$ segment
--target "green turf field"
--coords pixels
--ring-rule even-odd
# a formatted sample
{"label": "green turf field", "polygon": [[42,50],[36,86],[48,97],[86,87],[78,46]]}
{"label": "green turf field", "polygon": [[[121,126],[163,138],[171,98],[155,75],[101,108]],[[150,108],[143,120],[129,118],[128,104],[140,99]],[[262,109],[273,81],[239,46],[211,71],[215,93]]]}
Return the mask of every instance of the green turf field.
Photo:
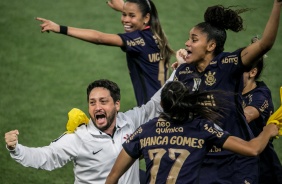
{"label": "green turf field", "polygon": [[[89,83],[97,79],[106,78],[117,82],[121,89],[121,110],[124,111],[131,108],[136,104],[131,83],[126,65],[125,54],[118,48],[95,45],[52,33],[41,33],[39,23],[33,19],[38,16],[50,19],[60,24],[78,27],[95,29],[110,33],[124,32],[120,22],[120,13],[109,8],[104,1],[98,0],[69,1],[41,0],[30,0],[12,1],[2,0],[0,4],[0,60],[1,64],[0,69],[0,136],[4,137],[5,132],[15,129],[20,130],[19,142],[27,146],[36,147],[47,145],[54,139],[60,136],[65,130],[68,111],[75,106],[87,112],[86,93],[86,88]],[[189,29],[197,23],[203,21],[203,14],[206,8],[211,5],[221,4],[230,6],[237,5],[242,7],[255,8],[255,10],[243,14],[246,30],[239,33],[228,32],[228,38],[225,50],[231,51],[249,44],[251,37],[262,34],[272,6],[272,1],[258,0],[228,0],[189,1],[185,0],[154,0],[157,7],[162,25],[167,35],[172,48],[176,50],[182,47],[187,39]],[[5,147],[4,138],[0,145],[0,184],[65,184],[73,183],[72,162],[62,168],[51,172],[22,167],[11,159]],[[280,59],[282,47],[282,25],[280,25],[279,34],[273,48],[268,54],[266,66],[262,78],[271,89],[276,110],[280,104],[279,89],[282,84],[282,77],[281,73],[282,63]],[[282,161],[282,138],[274,141],[276,150]]]}

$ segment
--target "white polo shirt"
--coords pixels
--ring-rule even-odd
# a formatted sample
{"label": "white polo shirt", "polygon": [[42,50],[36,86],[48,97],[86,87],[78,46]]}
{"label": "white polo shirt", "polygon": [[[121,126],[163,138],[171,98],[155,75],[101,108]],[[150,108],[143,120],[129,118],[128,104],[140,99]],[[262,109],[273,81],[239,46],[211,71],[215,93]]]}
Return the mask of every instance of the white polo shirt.
{"label": "white polo shirt", "polygon": [[[12,158],[24,166],[47,170],[53,170],[61,167],[70,161],[74,161],[74,166],[75,184],[104,184],[107,177],[118,155],[122,148],[122,144],[135,130],[138,127],[142,124],[159,115],[162,110],[160,103],[160,94],[161,90],[159,90],[151,99],[147,104],[137,107],[123,113],[119,111],[116,121],[116,131],[113,137],[112,137],[97,129],[91,120],[87,125],[82,125],[76,129],[74,133],[63,135],[53,142],[48,146],[35,148],[31,148],[18,144],[15,149],[10,154]],[[119,181],[120,184],[139,184],[139,161],[136,161],[132,167],[123,175]],[[175,73],[173,73],[168,81],[171,81]]]}

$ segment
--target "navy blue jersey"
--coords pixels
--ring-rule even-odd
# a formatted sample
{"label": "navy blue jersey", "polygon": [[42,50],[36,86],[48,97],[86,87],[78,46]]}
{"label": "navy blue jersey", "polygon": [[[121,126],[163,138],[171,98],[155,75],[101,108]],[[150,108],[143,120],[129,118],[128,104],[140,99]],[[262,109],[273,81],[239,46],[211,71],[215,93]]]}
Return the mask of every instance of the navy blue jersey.
{"label": "navy blue jersey", "polygon": [[124,47],[121,48],[126,53],[127,63],[137,102],[139,106],[146,103],[161,87],[167,79],[168,75],[168,65],[166,65],[161,57],[158,42],[154,35],[152,33],[148,26],[145,30],[137,30],[133,32],[128,33],[118,34],[122,39],[124,43]]}
{"label": "navy blue jersey", "polygon": [[[271,93],[270,89],[266,86],[264,82],[256,81],[256,88],[243,95],[243,107],[251,106],[257,109],[259,113],[259,117],[249,123],[249,125],[255,136],[259,135],[263,129],[269,117],[274,111],[274,107],[272,101]],[[274,149],[272,142],[270,141],[264,150],[259,156],[260,160],[259,164],[260,168],[259,177],[259,183],[269,183],[282,184],[282,167],[279,159]]]}
{"label": "navy blue jersey", "polygon": [[261,132],[266,124],[267,121],[269,117],[273,112],[274,111],[274,107],[272,101],[271,92],[264,82],[260,82],[258,81],[256,82],[257,86],[254,89],[243,95],[243,109],[247,106],[251,106],[257,109],[259,113],[260,114],[258,118],[249,123],[249,125],[255,136],[258,136]]}
{"label": "navy blue jersey", "polygon": [[146,174],[147,178],[146,183],[156,183],[160,184],[171,183],[185,184],[198,183],[199,169],[204,158],[213,145],[216,145],[221,148],[229,135],[229,133],[223,131],[208,120],[200,119],[195,119],[180,123],[172,123],[161,118],[154,118],[147,123],[140,126],[128,139],[123,145],[123,147],[128,154],[133,158],[138,158],[143,154],[146,164]]}
{"label": "navy blue jersey", "polygon": [[[221,120],[223,129],[229,132],[233,135],[241,138],[245,140],[249,140],[254,137],[247,123],[243,112],[242,103],[242,98],[241,94],[243,87],[243,79],[244,67],[241,60],[240,56],[242,49],[236,51],[231,53],[227,52],[223,52],[216,56],[210,63],[203,72],[199,73],[196,68],[194,64],[183,64],[178,67],[176,72],[175,79],[184,83],[192,92],[199,91],[222,90],[233,95],[227,95],[228,99],[225,100],[230,104],[227,111],[223,114],[224,118]],[[214,147],[209,154],[210,156],[217,155],[225,155],[234,154],[234,153],[227,151]]]}

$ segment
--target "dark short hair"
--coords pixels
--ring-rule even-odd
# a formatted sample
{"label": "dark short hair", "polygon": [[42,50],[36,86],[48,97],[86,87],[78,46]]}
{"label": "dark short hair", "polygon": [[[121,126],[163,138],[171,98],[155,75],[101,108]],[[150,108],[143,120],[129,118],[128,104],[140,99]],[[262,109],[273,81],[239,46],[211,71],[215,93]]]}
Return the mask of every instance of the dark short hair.
{"label": "dark short hair", "polygon": [[120,90],[120,89],[116,83],[112,81],[105,79],[99,79],[101,80],[96,80],[88,85],[87,90],[87,101],[89,101],[89,97],[90,93],[94,88],[101,87],[106,89],[110,91],[110,94],[114,101],[115,102],[120,100],[121,99]]}

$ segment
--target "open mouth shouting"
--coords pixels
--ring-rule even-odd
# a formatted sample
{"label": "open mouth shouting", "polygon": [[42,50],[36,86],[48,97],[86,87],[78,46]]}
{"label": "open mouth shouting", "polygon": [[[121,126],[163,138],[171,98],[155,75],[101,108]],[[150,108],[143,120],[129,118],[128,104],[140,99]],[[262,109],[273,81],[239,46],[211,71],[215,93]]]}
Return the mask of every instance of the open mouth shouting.
{"label": "open mouth shouting", "polygon": [[101,126],[107,124],[106,114],[103,112],[97,112],[95,115],[95,121],[97,126]]}
{"label": "open mouth shouting", "polygon": [[190,50],[186,49],[187,53],[188,54],[184,57],[186,58],[190,57],[192,53]]}

